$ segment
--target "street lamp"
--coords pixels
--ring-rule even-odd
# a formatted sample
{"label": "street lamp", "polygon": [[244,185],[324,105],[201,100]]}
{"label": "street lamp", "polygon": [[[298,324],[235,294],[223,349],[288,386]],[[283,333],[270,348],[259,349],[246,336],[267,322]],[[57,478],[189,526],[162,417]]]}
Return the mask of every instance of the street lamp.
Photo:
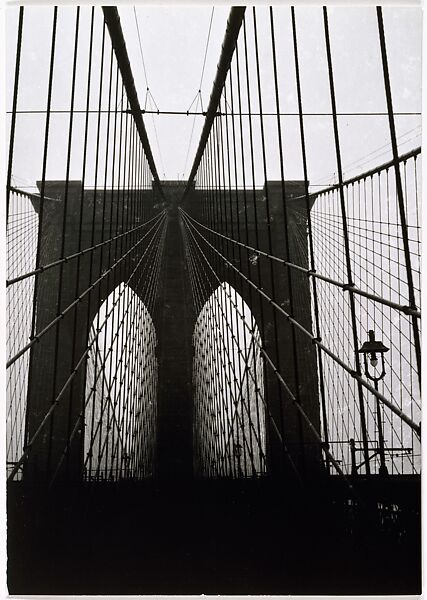
{"label": "street lamp", "polygon": [[[375,340],[375,335],[373,330],[368,330],[369,340],[364,343],[359,351],[364,357],[365,373],[368,378],[376,383],[384,378],[385,374],[385,366],[384,355],[389,349],[381,341]],[[369,363],[375,370],[378,365],[378,353],[381,358],[381,373],[377,376],[370,374],[368,363],[368,354],[369,356]]]}
{"label": "street lamp", "polygon": [[[375,391],[378,391],[378,382],[384,378],[385,374],[385,363],[384,356],[389,350],[382,342],[375,339],[375,335],[373,330],[369,330],[368,334],[369,338],[362,346],[358,353],[363,354],[364,360],[365,374],[367,378],[374,382]],[[379,472],[380,475],[388,475],[388,471],[385,462],[385,455],[384,440],[382,424],[381,407],[379,399],[375,395],[378,429],[380,465]],[[377,369],[379,361],[378,354],[381,360],[381,370],[378,375],[372,374],[369,368]]]}

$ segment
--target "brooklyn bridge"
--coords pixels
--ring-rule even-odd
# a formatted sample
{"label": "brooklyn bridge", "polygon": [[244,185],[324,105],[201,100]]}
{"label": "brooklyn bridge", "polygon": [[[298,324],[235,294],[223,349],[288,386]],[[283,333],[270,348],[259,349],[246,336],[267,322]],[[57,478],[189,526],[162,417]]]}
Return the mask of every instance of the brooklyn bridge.
{"label": "brooklyn bridge", "polygon": [[[8,70],[7,259],[7,361],[6,434],[9,592],[19,594],[417,594],[421,587],[420,472],[421,433],[420,250],[421,147],[401,129],[418,123],[419,113],[402,105],[397,79],[392,24],[387,7],[363,9],[374,58],[359,69],[372,69],[378,88],[380,111],[372,108],[373,91],[360,79],[357,88],[367,102],[346,112],[342,95],[345,58],[337,50],[339,9],[279,7],[232,7],[222,29],[223,40],[206,107],[199,89],[189,110],[160,110],[147,86],[144,105],[141,96],[141,70],[130,57],[127,34],[116,7],[19,7],[10,18],[13,59]],[[192,164],[185,177],[165,178],[147,124],[172,115],[202,124]],[[357,144],[364,128],[383,128],[384,151],[347,170],[349,148]],[[323,185],[313,181],[314,165],[322,161],[330,149],[333,177]],[[318,24],[311,60],[307,60],[307,38],[311,14]],[[327,99],[315,110],[309,80]],[[140,50],[150,51],[143,34],[139,39]],[[357,119],[350,135],[345,119]]]}

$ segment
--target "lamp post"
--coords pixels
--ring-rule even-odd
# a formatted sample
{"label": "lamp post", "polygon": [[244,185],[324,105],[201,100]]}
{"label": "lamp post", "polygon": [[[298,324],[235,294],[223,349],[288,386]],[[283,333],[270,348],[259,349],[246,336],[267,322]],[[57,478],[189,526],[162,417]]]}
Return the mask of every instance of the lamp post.
{"label": "lamp post", "polygon": [[234,444],[234,454],[237,459],[238,465],[238,474],[240,478],[243,474],[241,464],[241,457],[242,445],[238,442]]}
{"label": "lamp post", "polygon": [[[375,340],[375,335],[373,330],[369,330],[368,334],[369,338],[362,346],[359,351],[364,356],[364,368],[366,377],[374,382],[375,391],[378,391],[378,382],[384,378],[385,374],[385,364],[384,355],[389,349],[381,341]],[[379,452],[380,462],[379,475],[388,475],[388,470],[385,463],[385,451],[380,400],[375,395],[379,443]],[[377,369],[379,361],[378,354],[381,359],[380,371],[379,375],[371,374],[370,367]]]}

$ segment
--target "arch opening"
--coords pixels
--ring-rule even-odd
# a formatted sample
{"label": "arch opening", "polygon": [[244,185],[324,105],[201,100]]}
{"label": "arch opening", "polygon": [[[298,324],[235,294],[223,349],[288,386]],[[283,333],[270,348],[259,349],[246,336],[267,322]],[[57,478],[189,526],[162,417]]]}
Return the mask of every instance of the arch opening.
{"label": "arch opening", "polygon": [[153,321],[144,303],[131,288],[121,282],[103,303],[93,321],[88,340],[90,348],[86,370],[84,456],[84,476],[89,480],[141,479],[152,476],[154,468],[154,454],[156,438],[156,412],[158,376],[158,368],[156,354],[157,339]]}
{"label": "arch opening", "polygon": [[222,283],[212,294],[203,307],[196,322],[193,337],[194,354],[193,369],[194,404],[194,458],[196,475],[203,477],[227,477],[232,478],[259,477],[265,475],[267,470],[266,453],[266,434],[264,392],[264,366],[261,351],[261,336],[257,325],[249,307],[235,289],[227,283]]}

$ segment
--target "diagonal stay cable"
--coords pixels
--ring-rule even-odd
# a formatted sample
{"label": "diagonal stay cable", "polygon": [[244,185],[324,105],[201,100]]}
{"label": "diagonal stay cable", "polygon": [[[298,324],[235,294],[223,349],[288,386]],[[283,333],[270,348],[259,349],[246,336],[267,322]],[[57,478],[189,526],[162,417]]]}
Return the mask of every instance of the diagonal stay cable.
{"label": "diagonal stay cable", "polygon": [[[349,288],[348,284],[336,280],[321,274],[316,271],[296,264],[246,244],[224,235],[202,224],[192,217],[187,213],[184,214],[196,225],[202,228],[220,238],[224,239],[228,242],[251,251],[257,256],[263,257],[304,273],[309,277],[320,279],[335,286],[347,291]],[[354,293],[400,311],[407,315],[415,316],[419,318],[422,317],[420,311],[404,305],[399,304],[358,288],[354,284],[351,288]]]}
{"label": "diagonal stay cable", "polygon": [[[56,317],[38,333],[34,335],[32,339],[17,353],[6,363],[6,368],[8,368],[25,353],[47,333],[52,327],[75,307],[79,303],[113,271],[120,264],[125,260],[130,253],[134,251],[151,232],[155,227],[157,225],[153,225],[147,233],[138,241],[123,255],[104,273],[69,305]],[[160,221],[160,217],[165,217],[165,210],[157,217]]]}
{"label": "diagonal stay cable", "polygon": [[[270,411],[265,399],[261,395],[260,398],[266,410],[274,430],[280,442],[285,449],[286,453],[291,465],[299,480],[301,481],[299,472],[287,450],[286,447],[285,441],[273,416]],[[189,226],[190,225],[183,220],[190,234],[192,239],[204,261],[219,284],[221,284],[221,281],[216,273],[207,257],[194,237],[194,235]],[[242,319],[244,327],[249,330],[249,333],[252,334],[252,330],[244,318],[244,316],[240,311],[238,306],[229,293],[225,292],[231,304],[235,309],[239,317]],[[269,364],[273,366],[274,373],[277,371],[270,358],[262,346],[260,341],[254,338],[252,338]],[[293,402],[296,400],[286,382],[282,379],[281,383]],[[207,277],[206,273],[204,272],[205,276]]]}
{"label": "diagonal stay cable", "polygon": [[[140,281],[145,281],[147,284],[147,289],[150,288],[150,297],[146,303],[147,309],[150,309],[151,302],[154,298],[155,291],[157,284],[155,274],[159,272],[160,259],[163,249],[165,232],[167,225],[167,221],[165,221],[161,235],[161,241],[158,245],[156,257],[154,261],[155,267],[150,269],[151,277],[149,273],[146,279],[143,278],[148,261],[139,276],[136,288],[139,286]],[[69,444],[76,434],[79,428],[81,420],[92,396],[94,388],[88,395],[77,419],[69,440],[64,450],[59,464],[57,470],[57,472],[68,450]],[[86,466],[90,457],[97,432],[99,428],[100,422],[98,421],[95,431],[91,435],[91,442],[84,465]],[[119,334],[119,328],[111,342],[110,347],[104,357],[104,364],[112,351],[113,345]],[[122,317],[121,326],[125,318],[129,311],[130,301]],[[118,298],[106,317],[111,315],[114,308],[118,301]],[[129,282],[141,262],[140,260],[128,281]],[[93,389],[100,375],[98,374],[94,378]],[[117,400],[113,407],[116,408]],[[105,319],[101,327],[106,323]],[[124,360],[122,355],[121,360]],[[95,336],[99,335],[99,332]]]}
{"label": "diagonal stay cable", "polygon": [[[52,477],[51,484],[55,479],[57,474],[69,449],[71,441],[73,440],[80,426],[81,420],[92,396],[95,395],[95,386],[100,376],[99,372],[94,379],[91,391],[87,396],[81,411],[76,420],[76,422],[61,456],[60,460]],[[104,326],[113,312],[124,292],[122,291],[114,302],[107,314],[104,320],[99,326],[98,332],[95,331],[94,336],[96,340]],[[84,464],[86,466],[91,454],[96,435],[100,425],[100,421],[98,421],[95,431],[91,433],[91,444]],[[127,283],[129,283],[147,253],[155,238],[153,237],[143,256],[134,269],[131,275],[128,279]],[[119,328],[111,342],[110,347],[104,357],[104,361],[101,366],[105,364],[112,351],[113,345],[119,334]],[[148,261],[142,270],[139,276],[136,287],[138,287],[143,278],[146,268],[149,265]],[[123,324],[125,318],[129,311],[130,301],[123,314],[120,326]],[[151,296],[154,296],[155,283],[150,286],[152,291]],[[165,220],[162,233],[163,239],[167,223]],[[153,280],[148,277],[147,280],[150,284]],[[146,303],[148,309],[150,306],[150,302]],[[151,268],[150,272],[154,274],[154,269]],[[159,264],[158,258],[155,264]],[[94,344],[92,340],[90,347]],[[118,405],[116,401],[114,408]]]}
{"label": "diagonal stay cable", "polygon": [[[197,293],[195,288],[199,287],[203,298],[210,294],[205,285],[202,285],[202,277],[196,277],[196,272],[202,273],[207,281],[209,281],[209,277],[204,268],[204,263],[200,262],[199,269],[196,265],[195,253],[191,249],[191,245],[188,240],[186,229],[184,228],[183,233],[185,246],[190,269],[190,276],[196,281],[192,282],[195,297],[195,304],[200,310],[203,303],[200,297],[196,298]],[[228,317],[224,312],[220,301],[217,305],[222,318],[227,326],[228,333],[231,337],[234,344],[241,359],[245,361],[246,359],[235,333],[229,324]],[[249,418],[251,430],[253,429],[260,453],[260,458],[265,460],[261,441],[250,418],[250,414],[247,406],[243,403]],[[208,305],[210,314],[213,314],[213,319],[220,339],[224,337],[221,332],[221,327],[218,322],[216,311],[212,311],[212,306]],[[230,370],[234,373],[236,379],[236,373],[228,351],[226,342],[223,339],[223,345],[228,358],[228,365]],[[255,385],[255,392],[257,396],[261,394],[253,373],[249,370],[249,374]],[[235,395],[232,388],[230,380],[226,383],[230,389],[232,400]],[[227,460],[227,451],[223,458],[223,462]],[[232,426],[231,425],[227,414],[228,427]],[[253,453],[248,444],[249,455]],[[220,426],[225,436],[226,434],[220,422]],[[216,370],[216,376],[219,380],[219,374]],[[227,372],[225,372],[225,379],[228,379]],[[237,311],[240,318],[242,313]]]}
{"label": "diagonal stay cable", "polygon": [[[218,307],[222,317],[227,324],[228,333],[230,336],[237,349],[238,354],[246,365],[245,371],[248,366],[246,353],[242,349],[236,336],[233,330],[228,323],[227,316],[224,312],[223,308],[219,302]],[[219,338],[222,340],[228,360],[234,375],[236,376],[236,372],[232,363],[229,352],[226,347],[223,335],[215,313],[214,315],[214,321],[218,331]],[[260,392],[257,386],[257,382],[251,370],[249,368],[248,372],[256,388],[256,394],[260,396]],[[254,427],[254,429],[254,434],[262,452],[260,439]],[[233,391],[231,389],[231,385],[230,386],[231,394],[235,402],[239,402],[239,398],[235,400]],[[249,407],[243,403],[249,418],[250,416],[249,411]],[[201,268],[207,280],[208,276],[205,271],[202,264]],[[253,332],[250,328],[251,338],[253,337]],[[238,311],[239,316],[243,318],[240,312]],[[194,260],[194,256],[191,256],[191,260]],[[251,423],[251,427],[255,426]]]}
{"label": "diagonal stay cable", "polygon": [[[328,348],[325,345],[279,305],[275,302],[262,290],[247,277],[214,247],[193,225],[193,228],[199,236],[219,257],[243,279],[276,310],[284,316],[292,325],[300,330],[305,335],[310,338],[312,342],[320,348],[365,388],[375,396],[393,412],[398,416],[420,436],[421,434],[421,425],[416,423],[382,394],[372,386],[361,376],[345,363],[334,353]],[[182,215],[186,218],[183,210],[179,208]]]}
{"label": "diagonal stay cable", "polygon": [[[23,453],[15,465],[8,478],[8,480],[12,480],[22,464],[26,459],[34,443],[37,439],[47,422],[50,416],[58,405],[66,390],[74,378],[84,362],[91,348],[97,339],[101,330],[103,325],[107,322],[108,318],[112,313],[119,300],[120,296],[118,297],[113,304],[110,310],[106,315],[93,340],[90,342],[73,369],[71,371],[70,375],[64,384],[34,433],[31,439],[27,444]],[[129,283],[132,278],[139,267],[148,249],[147,249],[140,258],[125,284]],[[164,218],[157,227],[155,235],[159,232],[162,225],[164,226],[167,222],[166,218]]]}
{"label": "diagonal stay cable", "polygon": [[7,287],[30,277],[38,274],[82,256],[90,252],[93,252],[106,245],[110,244],[139,230],[156,220],[158,216],[158,215],[129,230],[115,236],[109,239],[62,258],[37,268],[33,270],[6,281],[6,285]]}
{"label": "diagonal stay cable", "polygon": [[[293,403],[304,419],[323,450],[328,457],[338,473],[341,475],[351,489],[353,488],[351,484],[338,463],[330,451],[325,445],[319,433],[304,410],[302,406],[298,403],[296,398],[285,381],[274,363],[262,345],[260,341],[254,338],[256,344],[282,386],[291,399]],[[212,265],[195,240],[193,234],[190,232],[196,244],[206,263],[219,283],[221,282]],[[283,437],[278,428],[272,415],[269,412],[269,416],[274,428],[276,434],[283,443]],[[236,304],[229,293],[225,291],[231,303],[242,317]],[[190,231],[191,225],[185,219],[185,215],[183,215],[185,224]],[[243,320],[243,325],[249,329],[249,325]],[[232,266],[231,263],[222,257],[225,262]],[[264,404],[267,410],[269,408]]]}
{"label": "diagonal stay cable", "polygon": [[[159,271],[160,265],[160,260],[163,250],[165,230],[166,224],[161,234],[162,240],[157,246],[157,253],[155,261],[156,268],[151,270],[151,279],[149,285],[151,284],[151,290],[153,291],[155,287],[155,278],[154,273]],[[105,436],[98,460],[98,464],[96,474],[97,476],[99,473],[102,459],[106,448],[107,440],[107,436]],[[120,430],[124,428],[125,413],[123,412],[119,425]],[[112,457],[113,462],[117,449],[118,445],[118,441],[117,439]],[[113,406],[113,411],[115,411],[117,407],[118,402],[118,398],[117,396]],[[117,377],[117,370],[113,380],[116,381]]]}

